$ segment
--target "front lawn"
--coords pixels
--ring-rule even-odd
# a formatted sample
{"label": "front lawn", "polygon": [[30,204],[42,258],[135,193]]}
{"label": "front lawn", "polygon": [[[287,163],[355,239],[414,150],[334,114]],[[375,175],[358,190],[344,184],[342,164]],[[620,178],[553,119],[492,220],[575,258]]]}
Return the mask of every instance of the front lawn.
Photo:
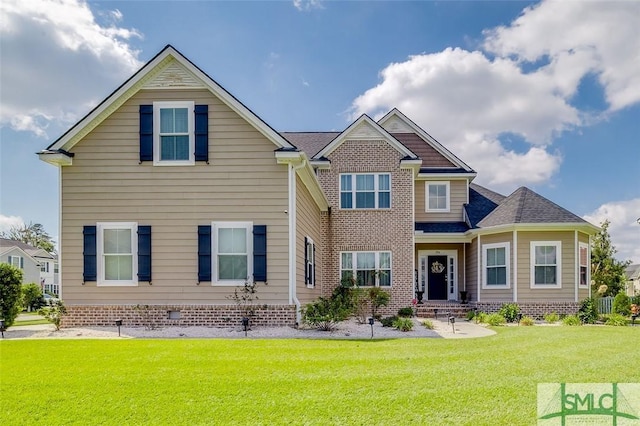
{"label": "front lawn", "polygon": [[5,340],[0,343],[1,366],[0,371],[1,417],[13,424],[247,424],[316,424],[321,425],[342,424],[519,425],[536,423],[536,391],[538,382],[640,382],[640,369],[630,367],[640,336],[640,327],[585,327],[500,327],[496,336],[476,339],[325,340],[126,339],[118,340]]}

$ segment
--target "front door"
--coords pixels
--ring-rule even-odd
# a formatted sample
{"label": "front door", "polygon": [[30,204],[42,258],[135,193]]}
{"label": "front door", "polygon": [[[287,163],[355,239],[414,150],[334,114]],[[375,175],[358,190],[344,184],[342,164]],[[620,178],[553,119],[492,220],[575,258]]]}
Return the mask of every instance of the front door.
{"label": "front door", "polygon": [[428,300],[447,300],[448,298],[447,294],[448,282],[448,256],[444,255],[429,255],[427,258],[427,265],[426,263],[428,289],[427,294]]}

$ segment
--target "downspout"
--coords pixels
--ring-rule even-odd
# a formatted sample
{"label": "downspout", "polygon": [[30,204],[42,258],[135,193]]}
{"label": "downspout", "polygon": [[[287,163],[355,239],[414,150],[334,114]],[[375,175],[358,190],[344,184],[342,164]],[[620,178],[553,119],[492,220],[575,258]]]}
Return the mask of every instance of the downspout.
{"label": "downspout", "polygon": [[289,171],[289,209],[288,213],[289,219],[289,304],[295,304],[296,308],[296,325],[301,324],[301,304],[297,297],[296,290],[296,240],[297,234],[296,223],[296,171],[306,165],[305,160],[297,166],[290,164]]}

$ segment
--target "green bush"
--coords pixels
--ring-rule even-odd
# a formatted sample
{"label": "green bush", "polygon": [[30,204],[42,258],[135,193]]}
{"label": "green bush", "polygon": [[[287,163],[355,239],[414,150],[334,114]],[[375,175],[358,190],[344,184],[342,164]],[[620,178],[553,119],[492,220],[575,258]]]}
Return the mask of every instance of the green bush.
{"label": "green bush", "polygon": [[512,323],[517,321],[518,315],[520,311],[519,306],[515,303],[508,303],[502,305],[498,313],[504,317],[506,321]]}
{"label": "green bush", "polygon": [[581,304],[577,316],[583,324],[594,324],[598,319],[598,315],[597,304],[596,299],[592,298],[588,298],[581,301]]}
{"label": "green bush", "polygon": [[403,307],[405,308],[400,308],[398,311],[398,316],[400,317],[409,318],[413,317],[414,313],[413,308],[411,307]]}
{"label": "green bush", "polygon": [[481,323],[486,323],[487,321],[487,317],[488,315],[484,312],[477,312],[479,313],[475,316],[474,317],[476,324]]}
{"label": "green bush", "polygon": [[578,315],[566,315],[562,320],[563,325],[570,326],[578,326],[582,324],[582,322]]}
{"label": "green bush", "polygon": [[494,313],[487,316],[486,317],[486,323],[492,326],[498,326],[503,325],[507,322],[505,317],[499,313]]}
{"label": "green bush", "polygon": [[639,306],[640,306],[640,295],[637,295],[630,298],[630,304],[635,304]]}
{"label": "green bush", "polygon": [[50,322],[55,326],[56,330],[59,330],[61,325],[62,317],[67,313],[66,308],[61,300],[56,300],[50,305],[42,308],[37,312],[46,318]]}
{"label": "green bush", "polygon": [[523,326],[533,326],[535,323],[534,319],[528,316],[524,316],[520,321],[519,324]]}
{"label": "green bush", "polygon": [[556,312],[552,312],[544,315],[543,318],[547,323],[551,324],[555,323],[559,321],[559,316]]}
{"label": "green bush", "polygon": [[398,319],[398,316],[388,316],[390,317],[381,318],[380,321],[383,327],[393,327],[393,325],[394,321]]}
{"label": "green bush", "polygon": [[434,329],[434,325],[432,321],[428,319],[424,319],[421,321],[423,326],[428,329],[432,330]]}
{"label": "green bush", "polygon": [[625,293],[621,292],[614,297],[612,308],[612,313],[617,314],[624,316],[630,316],[630,311],[631,301],[629,297]]}
{"label": "green bush", "polygon": [[608,319],[606,320],[605,325],[614,326],[626,326],[628,325],[628,321],[626,317],[620,314],[618,314],[614,313],[614,314],[609,315]]}
{"label": "green bush", "polygon": [[28,284],[23,284],[21,288],[22,297],[22,301],[23,307],[29,310],[37,310],[45,305],[45,302],[42,291],[39,285],[35,283],[30,283]]}
{"label": "green bush", "polygon": [[4,319],[5,323],[5,327],[10,327],[14,322],[21,310],[22,306],[22,297],[21,284],[23,276],[23,271],[6,263],[0,263],[0,318]]}
{"label": "green bush", "polygon": [[393,327],[403,332],[407,332],[412,330],[414,325],[413,320],[410,318],[404,318],[398,317],[393,323]]}
{"label": "green bush", "polygon": [[469,321],[473,320],[475,316],[475,315],[474,311],[468,311],[466,314],[466,320]]}
{"label": "green bush", "polygon": [[320,297],[317,301],[310,303],[303,308],[302,313],[302,318],[305,323],[318,328],[323,331],[333,331],[338,323],[345,320],[351,313],[350,309],[343,304],[344,301],[333,297],[329,299]]}

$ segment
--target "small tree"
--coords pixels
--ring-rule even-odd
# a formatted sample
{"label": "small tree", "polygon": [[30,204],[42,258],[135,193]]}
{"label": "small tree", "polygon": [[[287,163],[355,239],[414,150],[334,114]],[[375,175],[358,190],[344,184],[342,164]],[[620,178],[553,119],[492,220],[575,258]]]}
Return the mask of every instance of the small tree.
{"label": "small tree", "polygon": [[602,296],[614,296],[624,289],[625,277],[625,268],[629,265],[630,261],[622,262],[615,259],[614,255],[617,251],[611,241],[608,229],[610,222],[607,220],[601,223],[601,231],[594,237],[591,249],[591,269],[592,289],[594,293],[597,293],[600,286],[604,285],[608,286]]}
{"label": "small tree", "polygon": [[38,313],[46,318],[50,322],[55,326],[56,330],[60,330],[62,318],[67,312],[66,308],[61,300],[56,300],[50,305],[40,309]]}
{"label": "small tree", "polygon": [[373,287],[368,289],[367,294],[369,300],[371,304],[371,318],[378,318],[378,312],[379,308],[383,306],[387,306],[390,300],[390,294],[378,287]]}
{"label": "small tree", "polygon": [[24,307],[30,311],[37,310],[42,307],[45,303],[42,291],[39,285],[35,283],[31,283],[22,285],[22,302]]}
{"label": "small tree", "polygon": [[257,295],[257,282],[250,282],[246,280],[241,288],[236,287],[233,294],[227,297],[227,299],[232,300],[242,312],[244,318],[250,319],[255,314],[254,307],[254,302],[259,299]]}
{"label": "small tree", "polygon": [[21,270],[5,263],[0,263],[0,318],[4,319],[6,328],[11,326],[21,310],[22,296],[21,285],[23,274]]}
{"label": "small tree", "polygon": [[612,313],[621,315],[625,316],[629,316],[631,312],[631,301],[630,297],[623,292],[619,292],[615,297],[613,301],[612,308]]}

